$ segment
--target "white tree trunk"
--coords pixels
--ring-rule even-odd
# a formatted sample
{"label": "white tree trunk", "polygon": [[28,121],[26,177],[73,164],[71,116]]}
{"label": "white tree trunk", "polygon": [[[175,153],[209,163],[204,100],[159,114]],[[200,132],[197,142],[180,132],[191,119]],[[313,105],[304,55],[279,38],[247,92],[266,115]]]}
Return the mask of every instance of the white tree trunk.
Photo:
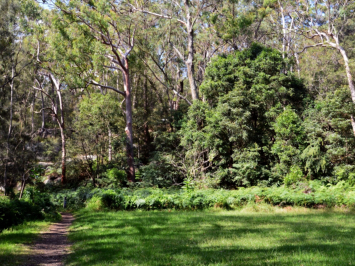
{"label": "white tree trunk", "polygon": [[51,73],[50,75],[51,79],[55,87],[56,92],[58,97],[59,105],[59,107],[61,114],[59,119],[58,115],[57,110],[54,105],[53,108],[53,112],[55,113],[55,117],[60,128],[62,147],[62,158],[61,162],[62,166],[61,183],[64,184],[66,183],[66,143],[65,134],[64,129],[65,131],[64,113],[64,109],[61,91],[60,88],[60,83]]}
{"label": "white tree trunk", "polygon": [[[355,88],[349,65],[349,60],[345,51],[344,48],[339,45],[338,44],[338,49],[340,52],[343,58],[347,77],[352,100],[355,105]],[[355,135],[355,122],[354,117],[355,116],[351,115],[351,121],[354,137]]]}
{"label": "white tree trunk", "polygon": [[108,141],[109,139],[108,150],[108,161],[111,162],[112,160],[112,133],[110,127],[108,127],[108,139],[109,137]]}

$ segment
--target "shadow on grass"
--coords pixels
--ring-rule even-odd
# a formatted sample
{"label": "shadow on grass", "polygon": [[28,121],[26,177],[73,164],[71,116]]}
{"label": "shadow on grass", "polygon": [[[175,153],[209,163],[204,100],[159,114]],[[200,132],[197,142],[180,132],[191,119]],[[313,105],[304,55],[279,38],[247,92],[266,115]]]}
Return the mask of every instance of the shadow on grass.
{"label": "shadow on grass", "polygon": [[[13,231],[9,229],[4,233],[0,233],[0,265],[4,266],[9,265],[19,265],[27,259],[28,255],[27,253],[23,252],[23,250],[19,248],[18,244],[27,244],[34,240],[38,235],[37,233],[23,232],[17,232],[17,230]],[[22,227],[26,225],[21,225]]]}
{"label": "shadow on grass", "polygon": [[284,215],[270,214],[243,214],[235,212],[108,212],[106,213],[84,213],[78,216],[72,228],[71,240],[75,242],[74,251],[68,258],[68,265],[199,265],[355,265],[355,219],[352,214],[336,213],[302,214],[288,214]]}

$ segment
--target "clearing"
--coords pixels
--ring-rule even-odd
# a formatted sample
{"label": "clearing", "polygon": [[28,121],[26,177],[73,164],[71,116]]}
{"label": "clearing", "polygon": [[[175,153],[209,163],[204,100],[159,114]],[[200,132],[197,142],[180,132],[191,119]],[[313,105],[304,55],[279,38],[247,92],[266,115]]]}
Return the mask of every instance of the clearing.
{"label": "clearing", "polygon": [[67,264],[73,266],[86,265],[189,265],[197,266],[202,265],[313,265],[355,265],[355,217],[353,213],[342,210],[336,211],[313,210],[300,208],[294,209],[290,207],[283,209],[269,207],[259,212],[260,207],[253,206],[239,211],[210,210],[206,211],[129,211],[107,212],[92,212],[85,210],[78,212],[70,233],[69,237],[73,243],[73,252],[67,257]]}

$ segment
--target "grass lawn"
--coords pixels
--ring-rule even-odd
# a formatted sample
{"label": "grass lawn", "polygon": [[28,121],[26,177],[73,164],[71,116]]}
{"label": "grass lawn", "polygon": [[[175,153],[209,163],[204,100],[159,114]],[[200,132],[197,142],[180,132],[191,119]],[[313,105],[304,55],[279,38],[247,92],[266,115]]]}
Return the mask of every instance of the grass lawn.
{"label": "grass lawn", "polygon": [[67,259],[67,265],[125,265],[239,265],[355,265],[355,217],[353,212],[312,210],[297,208],[280,209],[269,207],[264,207],[267,210],[257,211],[262,208],[256,206],[237,211],[210,210],[206,211],[137,211],[99,212],[82,211],[77,213],[76,220],[71,228],[70,240],[74,242],[73,252]]}
{"label": "grass lawn", "polygon": [[28,244],[34,241],[40,232],[44,230],[49,226],[50,222],[40,221],[33,222],[28,222],[24,224],[16,226],[12,229],[8,229],[3,231],[0,235],[0,266],[24,265],[25,261],[29,254],[29,248]]}

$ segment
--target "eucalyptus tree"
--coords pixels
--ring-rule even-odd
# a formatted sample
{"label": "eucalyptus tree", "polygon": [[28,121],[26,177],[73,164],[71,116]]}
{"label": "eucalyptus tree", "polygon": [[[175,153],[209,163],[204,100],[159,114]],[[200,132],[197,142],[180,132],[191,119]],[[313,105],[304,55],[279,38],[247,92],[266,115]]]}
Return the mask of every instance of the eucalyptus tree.
{"label": "eucalyptus tree", "polygon": [[25,166],[33,161],[28,150],[21,153],[21,155],[15,154],[20,150],[28,143],[30,135],[26,128],[27,122],[27,114],[26,110],[30,95],[26,89],[31,75],[30,67],[34,60],[28,53],[25,43],[26,31],[23,24],[26,22],[25,11],[20,2],[3,0],[0,3],[1,16],[0,21],[0,95],[1,93],[0,104],[1,108],[0,115],[1,124],[0,135],[0,145],[2,146],[0,156],[2,163],[0,166],[4,169],[3,175],[5,191],[8,186],[8,178],[12,186],[16,180],[16,176]]}
{"label": "eucalyptus tree", "polygon": [[158,31],[150,26],[158,23],[163,29],[169,30],[165,25],[160,25],[158,20],[154,17],[149,16],[144,18],[142,22],[142,27],[144,28],[144,32],[137,40],[137,45],[138,51],[136,54],[142,63],[143,65],[142,71],[143,71],[142,75],[146,77],[152,86],[155,80],[156,84],[152,87],[161,87],[162,90],[168,101],[162,99],[161,104],[167,108],[166,102],[168,102],[168,108],[171,110],[178,110],[180,100],[184,100],[188,105],[192,104],[188,97],[188,93],[184,88],[184,77],[181,69],[184,65],[180,60],[176,60],[174,49],[171,47],[169,34],[168,34],[163,30]]}
{"label": "eucalyptus tree", "polygon": [[[124,97],[125,106],[127,147],[128,181],[135,182],[135,174],[133,140],[133,130],[132,125],[133,121],[132,98],[131,75],[130,70],[132,62],[130,60],[130,55],[135,45],[135,39],[136,35],[139,30],[139,14],[134,14],[132,8],[123,1],[116,1],[100,0],[87,2],[77,1],[70,1],[69,3],[58,1],[54,3],[57,9],[57,15],[56,26],[62,34],[63,41],[61,49],[66,50],[64,45],[69,43],[73,47],[72,51],[77,53],[69,54],[68,56],[74,66],[81,70],[85,74],[81,76],[87,85],[96,86],[102,89],[108,89],[120,94]],[[100,76],[103,69],[109,69],[112,74],[122,72],[123,90],[117,87],[117,84],[105,84]],[[79,62],[85,57],[87,62]],[[92,47],[94,51],[88,52]]]}
{"label": "eucalyptus tree", "polygon": [[[36,133],[40,133],[45,137],[49,131],[45,127],[45,111],[49,110],[49,114],[58,125],[60,130],[61,142],[61,184],[66,183],[66,146],[65,119],[63,93],[66,88],[65,80],[66,76],[62,66],[64,62],[57,59],[53,49],[51,40],[55,37],[56,33],[51,24],[52,15],[50,11],[42,9],[35,1],[23,1],[23,9],[27,19],[24,27],[27,33],[26,40],[26,44],[28,48],[28,53],[34,60],[32,83],[29,91],[36,91],[40,93],[42,102],[39,112],[42,116],[42,122],[40,130]],[[33,99],[31,106],[31,110],[35,113],[35,104]],[[34,125],[34,120],[32,117],[32,133],[35,135],[33,131]],[[35,92],[33,98],[37,98]],[[50,103],[47,105],[46,100]]]}
{"label": "eucalyptus tree", "polygon": [[194,101],[199,99],[198,85],[196,84],[195,67],[195,56],[196,52],[195,47],[195,38],[197,34],[200,34],[201,27],[198,27],[202,24],[201,18],[206,14],[213,12],[220,1],[194,0],[180,0],[174,1],[161,0],[157,1],[147,1],[143,3],[135,2],[130,5],[134,11],[139,12],[160,18],[166,20],[170,29],[168,33],[170,37],[169,41],[177,57],[184,62],[189,83],[192,100]]}
{"label": "eucalyptus tree", "polygon": [[[297,53],[301,53],[308,49],[316,47],[325,47],[334,49],[340,53],[344,61],[344,65],[352,100],[355,104],[355,87],[349,63],[348,53],[342,45],[343,34],[346,27],[355,17],[355,1],[343,0],[320,0],[312,1],[298,0],[296,3],[294,13],[295,20],[294,30],[300,35],[304,37],[307,41],[303,48]],[[355,135],[355,123],[354,116],[352,113],[350,116],[354,135]]]}

